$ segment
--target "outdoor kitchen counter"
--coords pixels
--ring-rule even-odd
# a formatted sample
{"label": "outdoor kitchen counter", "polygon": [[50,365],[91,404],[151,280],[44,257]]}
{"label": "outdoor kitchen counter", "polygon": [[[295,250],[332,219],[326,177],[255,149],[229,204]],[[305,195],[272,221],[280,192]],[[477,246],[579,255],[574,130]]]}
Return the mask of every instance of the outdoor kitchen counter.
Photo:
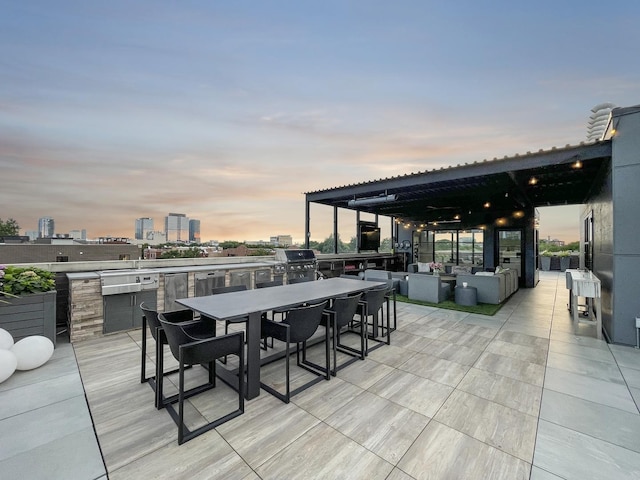
{"label": "outdoor kitchen counter", "polygon": [[[111,317],[105,309],[107,301],[111,302],[111,299],[104,295],[103,286],[105,280],[114,280],[120,276],[140,276],[140,281],[144,282],[143,277],[149,275],[158,275],[153,287],[148,289],[143,299],[144,292],[130,300],[131,306],[131,315],[137,316],[137,305],[132,304],[148,301],[151,294],[162,311],[165,304],[165,277],[174,274],[188,274],[186,295],[195,297],[195,275],[201,272],[226,272],[227,277],[231,272],[246,271],[251,272],[263,269],[268,269],[274,272],[279,263],[271,260],[264,261],[248,262],[218,263],[203,265],[164,266],[156,268],[150,268],[146,265],[142,268],[104,268],[98,271],[70,272],[65,274],[69,283],[68,292],[68,306],[66,320],[71,343],[100,337],[111,332],[107,325]],[[136,320],[130,328],[138,328]]]}

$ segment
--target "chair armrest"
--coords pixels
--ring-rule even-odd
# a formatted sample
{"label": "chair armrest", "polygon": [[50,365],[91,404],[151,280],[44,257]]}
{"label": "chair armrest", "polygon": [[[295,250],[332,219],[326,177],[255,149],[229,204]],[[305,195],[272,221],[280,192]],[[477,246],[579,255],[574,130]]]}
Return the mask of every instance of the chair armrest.
{"label": "chair armrest", "polygon": [[204,339],[199,339],[189,343],[180,345],[179,350],[180,360],[185,364],[208,363],[227,355],[236,354],[241,355],[244,347],[244,332],[235,332],[217,337],[212,337]]}
{"label": "chair armrest", "polygon": [[174,323],[180,323],[185,322],[194,321],[194,311],[187,309],[182,310],[167,312],[162,312],[164,319],[169,322]]}
{"label": "chair armrest", "polygon": [[275,322],[269,319],[261,319],[261,338],[272,337],[283,341],[286,340],[287,331],[291,327],[287,324],[282,322]]}
{"label": "chair armrest", "polygon": [[211,337],[215,337],[215,323],[211,324],[198,321],[190,322],[177,323],[177,325],[180,325],[182,329],[187,336],[195,341],[199,341],[204,338]]}

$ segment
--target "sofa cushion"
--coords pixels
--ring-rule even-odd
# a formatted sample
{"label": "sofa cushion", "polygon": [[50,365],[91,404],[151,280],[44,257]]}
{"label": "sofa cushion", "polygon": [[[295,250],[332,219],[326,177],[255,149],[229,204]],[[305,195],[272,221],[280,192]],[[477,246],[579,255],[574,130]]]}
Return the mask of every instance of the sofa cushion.
{"label": "sofa cushion", "polygon": [[494,272],[488,272],[480,271],[475,273],[476,276],[494,276]]}
{"label": "sofa cushion", "polygon": [[451,267],[451,273],[452,275],[463,274],[468,274],[472,273],[472,268],[473,267],[469,266],[456,265]]}

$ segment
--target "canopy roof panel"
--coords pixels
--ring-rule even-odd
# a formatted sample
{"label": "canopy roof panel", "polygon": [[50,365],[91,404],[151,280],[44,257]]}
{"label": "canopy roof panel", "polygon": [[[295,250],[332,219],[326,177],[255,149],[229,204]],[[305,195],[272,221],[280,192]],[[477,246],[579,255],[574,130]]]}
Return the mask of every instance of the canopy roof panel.
{"label": "canopy roof panel", "polygon": [[[493,217],[543,206],[552,206],[584,203],[601,181],[601,171],[609,164],[611,157],[611,139],[597,142],[520,155],[393,177],[306,193],[308,202],[396,217],[405,220],[423,222],[445,222],[463,218],[469,222],[480,222],[489,210]],[[363,205],[349,205],[349,200],[374,199]]]}

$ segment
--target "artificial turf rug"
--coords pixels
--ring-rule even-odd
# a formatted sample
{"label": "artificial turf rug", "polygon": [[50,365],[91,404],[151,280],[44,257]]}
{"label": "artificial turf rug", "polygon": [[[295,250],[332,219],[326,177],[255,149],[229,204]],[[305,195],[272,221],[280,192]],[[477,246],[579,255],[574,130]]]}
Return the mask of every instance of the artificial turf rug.
{"label": "artificial turf rug", "polygon": [[448,300],[438,303],[433,303],[410,299],[406,296],[396,294],[396,300],[399,302],[414,304],[432,307],[446,309],[490,316],[494,315],[501,309],[502,304],[494,305],[496,304],[487,304],[479,303],[475,306],[465,306],[456,304],[453,300]]}

